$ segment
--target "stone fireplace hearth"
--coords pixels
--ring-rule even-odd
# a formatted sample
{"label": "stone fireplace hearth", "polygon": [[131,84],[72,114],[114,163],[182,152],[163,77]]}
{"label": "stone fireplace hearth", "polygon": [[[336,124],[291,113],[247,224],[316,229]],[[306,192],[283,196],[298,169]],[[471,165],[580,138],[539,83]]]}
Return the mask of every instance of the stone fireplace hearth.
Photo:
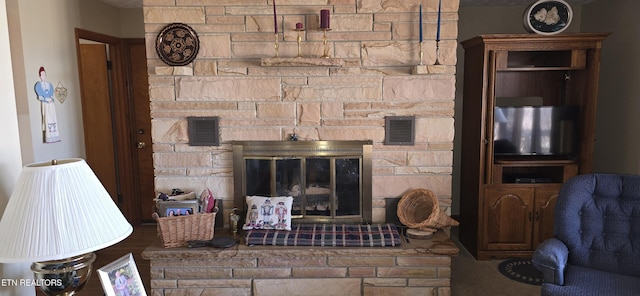
{"label": "stone fireplace hearth", "polygon": [[234,206],[246,214],[245,197],[254,195],[265,196],[290,196],[294,198],[292,212],[293,223],[356,223],[360,224],[372,222],[371,171],[372,142],[368,141],[246,141],[233,143],[234,187]]}

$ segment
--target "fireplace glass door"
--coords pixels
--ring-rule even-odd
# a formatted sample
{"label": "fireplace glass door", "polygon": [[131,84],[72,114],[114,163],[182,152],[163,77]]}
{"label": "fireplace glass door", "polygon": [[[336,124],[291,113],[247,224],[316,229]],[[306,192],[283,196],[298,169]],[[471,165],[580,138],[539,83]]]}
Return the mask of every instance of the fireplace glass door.
{"label": "fireplace glass door", "polygon": [[292,218],[312,218],[323,220],[322,217],[332,220],[354,216],[361,217],[361,158],[323,157],[268,157],[245,157],[246,187],[246,195],[275,196],[292,196],[294,199],[292,211]]}
{"label": "fireplace glass door", "polygon": [[372,171],[372,141],[245,141],[233,143],[234,194],[234,207],[238,209],[242,217],[247,214],[245,196],[293,196],[292,216],[294,223],[372,223],[372,199],[371,195]]}

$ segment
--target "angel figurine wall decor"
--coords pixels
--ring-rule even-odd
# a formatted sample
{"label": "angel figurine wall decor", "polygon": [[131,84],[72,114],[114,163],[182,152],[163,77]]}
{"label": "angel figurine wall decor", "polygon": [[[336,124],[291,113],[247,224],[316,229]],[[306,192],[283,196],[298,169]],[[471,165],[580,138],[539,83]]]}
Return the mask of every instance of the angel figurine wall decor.
{"label": "angel figurine wall decor", "polygon": [[56,110],[54,102],[54,96],[55,90],[51,82],[47,81],[47,75],[44,67],[40,67],[38,72],[40,81],[36,82],[34,88],[37,95],[37,99],[41,102],[42,128],[44,137],[43,138],[44,143],[53,143],[61,141],[58,129]]}

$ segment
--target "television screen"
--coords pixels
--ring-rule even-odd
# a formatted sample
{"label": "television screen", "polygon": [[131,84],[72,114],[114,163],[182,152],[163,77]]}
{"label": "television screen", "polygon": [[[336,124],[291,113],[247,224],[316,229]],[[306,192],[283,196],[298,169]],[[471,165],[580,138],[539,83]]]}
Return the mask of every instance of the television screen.
{"label": "television screen", "polygon": [[576,147],[579,110],[578,106],[509,106],[507,107],[495,107],[494,120],[494,155],[543,155],[569,157],[575,156]]}

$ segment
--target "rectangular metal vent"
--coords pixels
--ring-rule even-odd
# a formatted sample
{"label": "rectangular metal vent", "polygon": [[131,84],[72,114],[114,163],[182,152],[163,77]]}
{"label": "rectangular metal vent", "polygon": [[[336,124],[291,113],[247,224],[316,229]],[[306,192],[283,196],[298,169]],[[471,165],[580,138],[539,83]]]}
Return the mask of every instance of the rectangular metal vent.
{"label": "rectangular metal vent", "polygon": [[415,137],[415,116],[386,116],[385,119],[385,145],[414,145]]}
{"label": "rectangular metal vent", "polygon": [[189,144],[191,146],[219,146],[219,117],[187,117],[188,122]]}

